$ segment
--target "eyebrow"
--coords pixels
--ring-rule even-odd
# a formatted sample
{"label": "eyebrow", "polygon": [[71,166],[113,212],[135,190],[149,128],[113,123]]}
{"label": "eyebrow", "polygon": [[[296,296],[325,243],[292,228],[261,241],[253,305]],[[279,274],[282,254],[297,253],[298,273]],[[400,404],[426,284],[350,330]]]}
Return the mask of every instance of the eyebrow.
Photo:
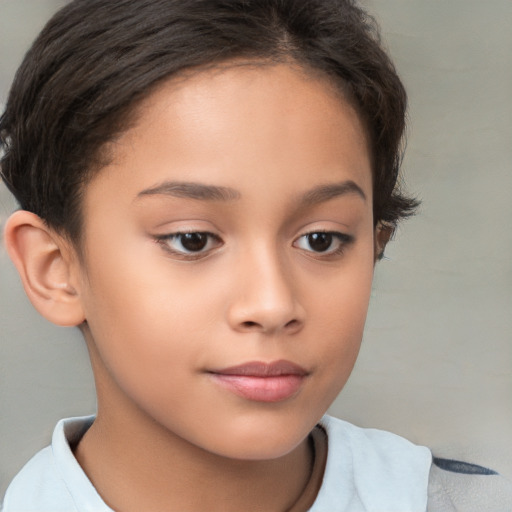
{"label": "eyebrow", "polygon": [[339,183],[321,185],[305,193],[300,200],[300,203],[305,206],[309,206],[321,203],[335,198],[341,196],[354,194],[359,196],[366,201],[367,197],[361,187],[351,180],[347,180]]}
{"label": "eyebrow", "polygon": [[169,195],[175,197],[211,201],[232,201],[240,198],[240,193],[232,188],[220,186],[209,185],[191,182],[184,182],[166,181],[160,184],[142,191],[138,193],[137,197],[142,197],[156,195]]}

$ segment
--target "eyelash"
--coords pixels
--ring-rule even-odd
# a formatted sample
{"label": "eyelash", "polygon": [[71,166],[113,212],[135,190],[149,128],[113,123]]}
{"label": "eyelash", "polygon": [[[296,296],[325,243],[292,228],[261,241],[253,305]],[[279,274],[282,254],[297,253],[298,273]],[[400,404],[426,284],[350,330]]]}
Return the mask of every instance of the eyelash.
{"label": "eyelash", "polygon": [[[205,257],[209,254],[217,247],[223,245],[222,239],[217,235],[211,232],[195,231],[185,231],[181,232],[172,233],[155,237],[157,242],[162,246],[165,251],[181,259],[191,261],[201,259]],[[347,246],[354,241],[354,237],[340,232],[316,230],[304,234],[294,240],[293,246],[300,249],[316,258],[323,259],[329,259],[343,254]],[[305,240],[316,235],[332,237],[330,241],[329,246],[326,250],[318,251],[306,249],[297,245],[301,240]],[[205,245],[196,251],[188,249],[183,245],[185,236],[206,237]],[[172,247],[171,243],[176,240],[179,241],[184,250],[180,250]],[[329,248],[337,239],[338,247],[333,250]],[[214,247],[209,247],[213,243],[217,245]]]}
{"label": "eyelash", "polygon": [[[183,246],[184,237],[188,235],[208,237],[207,238],[205,247],[208,247],[213,241],[219,246],[223,244],[221,238],[213,233],[200,231],[185,231],[158,236],[157,235],[156,240],[163,248],[167,252],[178,258],[191,261],[203,258],[215,248],[210,248],[206,251],[202,248],[197,251],[191,251]],[[170,244],[176,240],[181,241],[181,245],[184,249],[183,251],[172,248]]]}
{"label": "eyelash", "polygon": [[[354,241],[354,237],[340,232],[332,231],[315,230],[302,235],[294,241],[294,246],[300,241],[316,235],[320,235],[332,237],[328,248],[324,251],[318,251],[310,250],[299,247],[298,248],[308,253],[313,257],[320,259],[327,259],[342,255],[345,251],[348,245]],[[338,247],[333,250],[329,248],[335,241],[338,241]]]}

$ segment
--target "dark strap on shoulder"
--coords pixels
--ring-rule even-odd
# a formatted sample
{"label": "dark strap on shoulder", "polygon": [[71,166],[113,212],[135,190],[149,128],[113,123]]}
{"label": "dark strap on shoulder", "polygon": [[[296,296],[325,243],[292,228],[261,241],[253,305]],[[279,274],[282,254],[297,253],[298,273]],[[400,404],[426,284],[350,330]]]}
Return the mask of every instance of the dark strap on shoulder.
{"label": "dark strap on shoulder", "polygon": [[427,512],[512,512],[512,483],[495,471],[485,467],[457,460],[434,457],[429,476]]}
{"label": "dark strap on shoulder", "polygon": [[439,468],[443,470],[455,473],[471,475],[498,475],[498,473],[488,468],[474,464],[456,460],[443,458],[433,457],[433,464]]}

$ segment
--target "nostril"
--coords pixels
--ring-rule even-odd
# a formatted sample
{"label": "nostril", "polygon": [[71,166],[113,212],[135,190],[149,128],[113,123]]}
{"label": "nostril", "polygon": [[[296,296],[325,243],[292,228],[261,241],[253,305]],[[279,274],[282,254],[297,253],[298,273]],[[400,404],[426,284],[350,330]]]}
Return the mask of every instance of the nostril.
{"label": "nostril", "polygon": [[243,327],[247,329],[253,329],[257,327],[260,325],[255,322],[251,321],[246,321],[242,323]]}
{"label": "nostril", "polygon": [[285,325],[286,330],[287,329],[291,329],[296,328],[298,327],[300,323],[298,320],[294,319],[290,321]]}

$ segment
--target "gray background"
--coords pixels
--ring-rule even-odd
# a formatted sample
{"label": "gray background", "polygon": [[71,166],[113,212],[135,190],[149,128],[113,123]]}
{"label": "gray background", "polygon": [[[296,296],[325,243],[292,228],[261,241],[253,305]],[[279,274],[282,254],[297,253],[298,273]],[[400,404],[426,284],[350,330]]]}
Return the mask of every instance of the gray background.
{"label": "gray background", "polygon": [[[410,132],[405,168],[409,189],[424,200],[420,215],[404,224],[387,252],[388,259],[378,264],[371,307],[361,355],[351,379],[330,412],[357,424],[391,430],[430,447],[442,455],[467,459],[492,467],[512,478],[512,276],[511,265],[512,241],[512,0],[366,0],[367,4],[381,24],[384,37],[410,94]],[[0,244],[0,493],[26,460],[49,440],[55,422],[62,417],[92,413],[95,408],[94,390],[86,352],[77,330],[51,327],[34,312],[24,295],[14,270]],[[4,102],[14,72],[33,37],[63,0],[0,0],[0,102]],[[0,223],[15,208],[6,190],[0,186]]]}

